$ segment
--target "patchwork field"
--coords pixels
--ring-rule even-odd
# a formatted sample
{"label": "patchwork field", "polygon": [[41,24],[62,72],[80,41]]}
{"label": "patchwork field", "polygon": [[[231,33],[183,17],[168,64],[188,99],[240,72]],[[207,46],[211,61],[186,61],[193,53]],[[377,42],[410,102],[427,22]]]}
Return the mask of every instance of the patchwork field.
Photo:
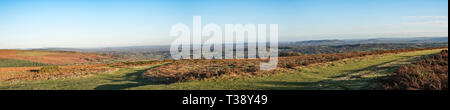
{"label": "patchwork field", "polygon": [[[376,89],[381,89],[381,85],[377,80],[391,74],[397,70],[400,65],[409,63],[419,58],[438,53],[445,49],[422,49],[422,50],[390,52],[375,54],[366,54],[362,55],[353,53],[347,55],[356,55],[351,57],[340,57],[333,54],[331,58],[323,55],[319,56],[330,60],[323,60],[311,62],[304,64],[301,62],[295,63],[290,66],[286,64],[282,65],[277,69],[272,71],[254,71],[251,68],[252,63],[243,63],[245,68],[230,68],[235,70],[226,70],[237,72],[239,74],[214,74],[206,75],[211,72],[220,73],[216,65],[200,66],[214,61],[199,61],[199,68],[194,65],[177,66],[177,64],[184,64],[183,61],[171,61],[127,62],[91,65],[85,65],[95,69],[89,69],[81,75],[76,74],[81,70],[74,71],[77,68],[89,68],[80,66],[62,66],[54,68],[48,67],[52,71],[59,73],[62,71],[71,71],[66,74],[54,74],[53,77],[45,77],[41,78],[38,76],[49,76],[47,75],[39,75],[41,72],[21,71],[30,74],[19,80],[12,80],[0,81],[0,89],[29,90],[27,89],[38,90],[124,90],[134,89],[155,90],[216,90],[275,90],[279,89],[286,90],[345,90]],[[1,70],[6,68],[0,68],[0,76],[14,76],[10,70]],[[217,64],[232,64],[235,60],[230,62],[223,62]],[[165,74],[167,72],[175,69],[174,74]],[[238,72],[248,73],[248,75],[243,75]],[[281,59],[280,64],[287,63]],[[316,59],[317,55],[310,58]],[[292,61],[293,58],[286,58],[291,60],[285,60]],[[27,69],[39,69],[31,67]],[[185,70],[176,70],[176,68]],[[45,53],[43,56],[49,55]],[[19,70],[11,70],[17,72]],[[172,79],[167,77],[175,77]]]}

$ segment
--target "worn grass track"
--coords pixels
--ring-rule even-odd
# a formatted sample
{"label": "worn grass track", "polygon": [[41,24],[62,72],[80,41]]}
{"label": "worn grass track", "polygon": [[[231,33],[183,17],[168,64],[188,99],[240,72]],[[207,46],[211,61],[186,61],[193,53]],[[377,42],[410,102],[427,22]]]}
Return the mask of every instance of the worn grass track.
{"label": "worn grass track", "polygon": [[137,89],[142,90],[206,90],[282,90],[286,89],[291,90],[323,90],[354,90],[363,89],[369,86],[376,86],[376,82],[372,82],[377,78],[382,77],[395,71],[398,65],[410,62],[419,57],[436,53],[443,49],[437,49],[433,50],[429,50],[409,52],[405,53],[377,55],[358,58],[347,59],[334,62],[317,64],[312,65],[305,67],[298,67],[295,69],[288,69],[276,74],[264,76],[257,76],[231,80],[225,75],[213,80],[197,80],[185,82],[179,82],[170,84],[166,84],[144,79],[141,74],[147,70],[161,65],[156,65],[143,67],[129,68],[120,68],[116,71],[108,73],[94,74],[90,76],[66,79],[39,80],[33,81],[0,82],[0,89],[12,89],[27,90],[31,89],[48,90],[109,90]]}

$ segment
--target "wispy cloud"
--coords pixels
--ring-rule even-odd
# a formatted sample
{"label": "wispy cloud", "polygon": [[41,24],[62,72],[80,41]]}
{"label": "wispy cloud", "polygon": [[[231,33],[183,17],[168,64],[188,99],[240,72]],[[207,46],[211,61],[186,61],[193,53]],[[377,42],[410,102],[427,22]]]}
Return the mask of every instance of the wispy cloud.
{"label": "wispy cloud", "polygon": [[320,33],[309,35],[303,35],[306,36],[315,36],[332,37],[359,37],[363,36],[368,37],[406,37],[437,37],[448,36],[448,31],[400,31],[396,32],[361,32],[343,33]]}
{"label": "wispy cloud", "polygon": [[414,26],[412,25],[418,26],[431,25],[444,27],[448,27],[448,21],[441,20],[438,20],[434,21],[430,21],[414,22],[408,22],[402,23],[409,26]]}
{"label": "wispy cloud", "polygon": [[413,25],[422,26],[426,25],[431,26],[437,26],[444,27],[448,28],[448,16],[405,16],[405,18],[409,18],[402,24],[409,25]]}
{"label": "wispy cloud", "polygon": [[345,37],[356,37],[360,36],[371,37],[435,37],[448,36],[448,16],[402,16],[400,21],[396,22],[383,24],[363,26],[361,27],[355,28],[351,31],[341,30],[337,30],[331,33],[329,30],[323,31],[319,31],[315,33],[308,35],[303,36],[318,36],[334,38]]}
{"label": "wispy cloud", "polygon": [[406,16],[404,17],[408,18],[423,19],[448,19],[448,16]]}

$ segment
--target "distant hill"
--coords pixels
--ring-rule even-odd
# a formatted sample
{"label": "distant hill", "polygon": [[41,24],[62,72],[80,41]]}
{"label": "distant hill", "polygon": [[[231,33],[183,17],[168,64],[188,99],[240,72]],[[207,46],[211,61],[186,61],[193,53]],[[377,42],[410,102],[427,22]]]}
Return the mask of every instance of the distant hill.
{"label": "distant hill", "polygon": [[117,47],[113,47],[95,48],[88,48],[84,49],[74,48],[49,48],[31,49],[33,50],[37,50],[54,51],[66,51],[83,52],[105,52],[109,51],[124,52],[140,51],[147,52],[164,51],[168,51],[170,48],[170,46],[166,45],[168,46],[131,46]]}
{"label": "distant hill", "polygon": [[37,49],[32,49],[30,50],[44,51],[66,51],[77,52],[81,52],[84,50],[82,49],[68,48],[41,48]]}
{"label": "distant hill", "polygon": [[[448,42],[448,37],[418,37],[414,38],[387,38],[365,39],[359,39],[339,40],[335,39],[327,40],[310,40],[306,41],[288,42],[280,42],[280,44],[288,44],[293,45],[291,44],[302,45],[309,45],[313,46],[322,45],[341,45],[362,44],[374,44],[395,43],[444,43]],[[86,52],[108,52],[112,51],[119,52],[133,52],[137,51],[146,52],[158,52],[169,51],[170,47],[169,45],[162,45],[158,46],[132,46],[116,47],[94,48],[83,49],[71,48],[52,48],[32,49],[35,50],[58,51],[65,51]]]}
{"label": "distant hill", "polygon": [[387,43],[443,43],[448,42],[448,37],[418,37],[416,38],[386,38],[366,39],[361,39],[341,40],[318,40],[302,41],[287,43],[288,44],[307,45],[339,45],[358,44],[368,44]]}
{"label": "distant hill", "polygon": [[[359,39],[339,40],[335,39],[329,40],[312,40],[308,41],[286,42],[280,42],[279,44],[280,52],[294,52],[306,54],[325,53],[332,53],[354,51],[364,51],[384,49],[412,48],[421,47],[447,46],[448,37],[420,37],[416,38],[387,38],[365,39]],[[160,46],[139,46],[117,47],[95,48],[82,49],[70,48],[51,48],[39,49],[37,50],[56,51],[70,51],[81,52],[94,53],[108,56],[112,56],[117,59],[136,60],[144,59],[149,60],[159,60],[166,59],[170,58],[170,45],[162,45]],[[369,45],[359,45],[361,44],[371,44]]]}

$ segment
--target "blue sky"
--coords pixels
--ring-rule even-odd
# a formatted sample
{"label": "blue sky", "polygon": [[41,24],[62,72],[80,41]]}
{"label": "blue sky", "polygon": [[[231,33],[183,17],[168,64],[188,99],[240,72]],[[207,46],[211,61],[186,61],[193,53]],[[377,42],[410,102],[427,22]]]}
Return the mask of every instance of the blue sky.
{"label": "blue sky", "polygon": [[176,38],[168,36],[171,26],[178,23],[192,24],[192,16],[202,16],[202,24],[213,23],[223,26],[227,24],[279,24],[279,31],[280,41],[314,40],[321,39],[355,39],[390,37],[419,37],[448,36],[448,0],[0,0],[0,49],[11,48],[71,47],[76,48],[148,45],[164,45],[169,44]]}

